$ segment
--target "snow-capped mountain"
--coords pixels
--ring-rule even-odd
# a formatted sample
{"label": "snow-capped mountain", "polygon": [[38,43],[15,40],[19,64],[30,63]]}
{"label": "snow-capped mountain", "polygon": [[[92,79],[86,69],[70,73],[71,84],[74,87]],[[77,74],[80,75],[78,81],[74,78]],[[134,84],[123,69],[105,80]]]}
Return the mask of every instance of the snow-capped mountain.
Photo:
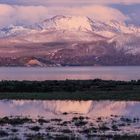
{"label": "snow-capped mountain", "polygon": [[[140,28],[133,25],[126,25],[125,23],[121,23],[117,21],[112,20],[108,22],[104,22],[98,21],[88,17],[62,16],[56,16],[51,18],[29,26],[16,26],[12,25],[4,28],[0,30],[0,47],[1,45],[0,55],[2,58],[0,58],[0,65],[7,63],[9,66],[9,60],[11,63],[11,57],[13,58],[12,63],[17,66],[17,60],[20,65],[36,65],[41,64],[41,66],[50,65],[140,65]],[[3,61],[3,57],[10,57],[10,59],[4,59]]]}
{"label": "snow-capped mountain", "polygon": [[41,23],[39,24],[42,29],[44,30],[48,29],[47,30],[51,29],[54,30],[61,30],[76,31],[92,31],[92,27],[90,21],[91,20],[86,17],[76,17],[72,16],[74,17],[58,16],[56,16],[50,19],[45,20]]}
{"label": "snow-capped mountain", "polygon": [[10,26],[3,28],[0,30],[0,35],[1,39],[3,37],[15,36],[27,34],[35,32],[35,30],[33,29],[27,28],[29,27],[22,26],[10,25]]}
{"label": "snow-capped mountain", "polygon": [[[135,27],[131,25],[129,25],[129,26],[124,23],[121,23],[117,21],[112,20],[106,23],[99,21],[86,17],[78,17],[72,16],[74,17],[64,16],[56,16],[50,19],[45,20],[42,22],[38,24],[38,28],[39,27],[43,30],[60,30],[77,31],[83,31],[87,32],[90,31],[98,34],[101,35],[108,37],[110,37],[111,34],[114,35],[117,33],[140,33],[140,28]],[[105,33],[107,34],[104,34]]]}
{"label": "snow-capped mountain", "polygon": [[73,31],[78,32],[76,31],[88,32],[97,33],[95,34],[101,35],[105,37],[111,37],[117,34],[129,34],[133,33],[135,34],[140,33],[140,28],[136,27],[132,25],[126,25],[125,23],[121,23],[117,21],[112,20],[106,23],[92,19],[93,18],[84,17],[68,16],[64,16],[60,15],[49,19],[47,19],[39,23],[35,23],[34,25],[28,26],[17,26],[11,25],[0,30],[0,37],[20,35],[20,34],[33,33],[37,31],[40,32],[53,30],[58,31]]}

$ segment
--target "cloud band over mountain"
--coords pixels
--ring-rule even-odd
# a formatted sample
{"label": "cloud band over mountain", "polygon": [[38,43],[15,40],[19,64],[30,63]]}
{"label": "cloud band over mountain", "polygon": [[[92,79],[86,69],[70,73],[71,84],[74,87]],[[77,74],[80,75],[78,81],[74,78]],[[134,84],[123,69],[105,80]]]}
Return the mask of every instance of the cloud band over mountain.
{"label": "cloud band over mountain", "polygon": [[132,4],[140,4],[140,1],[138,0],[70,0],[72,1],[68,0],[11,0],[13,1],[9,0],[1,0],[0,2],[3,3],[11,4],[26,5],[59,5],[64,6],[65,4],[65,6],[70,4],[74,5],[87,4],[127,4],[125,5]]}
{"label": "cloud band over mountain", "polygon": [[60,15],[64,15],[62,14],[73,16],[87,16],[93,18],[97,20],[107,21],[108,20],[117,20],[123,22],[128,19],[129,19],[128,16],[126,16],[121,12],[118,10],[117,9],[106,6],[95,5],[91,6],[72,7],[55,7],[37,6],[22,6],[14,5],[0,4],[0,26],[2,26],[10,24],[20,24],[24,23],[31,24],[35,22],[37,22],[51,16]]}
{"label": "cloud band over mountain", "polygon": [[[116,20],[120,22],[128,21],[132,24],[136,24],[139,25],[140,23],[140,13],[139,7],[140,5],[140,0],[87,0],[70,0],[72,1],[64,0],[11,0],[0,0],[0,27],[6,26],[10,24],[31,24],[35,22],[37,22],[56,15],[60,15],[81,16],[87,16],[93,18],[97,20],[105,21],[110,20]],[[134,5],[137,4],[137,6]]]}

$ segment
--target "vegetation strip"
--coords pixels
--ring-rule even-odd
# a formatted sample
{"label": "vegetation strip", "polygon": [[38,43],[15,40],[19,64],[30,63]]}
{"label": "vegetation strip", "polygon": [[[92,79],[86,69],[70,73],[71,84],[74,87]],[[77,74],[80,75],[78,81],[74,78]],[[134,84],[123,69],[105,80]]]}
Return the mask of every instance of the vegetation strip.
{"label": "vegetation strip", "polygon": [[104,80],[97,79],[93,80],[75,80],[55,81],[0,81],[0,99],[36,99],[47,100],[45,99],[52,100],[102,100],[133,100],[140,101],[140,80],[134,81],[120,81]]}

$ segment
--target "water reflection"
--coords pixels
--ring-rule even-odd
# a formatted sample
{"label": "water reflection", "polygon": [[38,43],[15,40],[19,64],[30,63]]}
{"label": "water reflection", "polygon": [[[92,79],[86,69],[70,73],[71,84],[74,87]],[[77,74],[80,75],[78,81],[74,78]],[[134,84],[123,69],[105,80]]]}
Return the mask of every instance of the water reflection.
{"label": "water reflection", "polygon": [[129,102],[121,101],[123,102],[115,101],[27,101],[19,100],[21,101],[11,100],[7,101],[5,100],[1,100],[0,103],[0,115],[1,117],[8,116],[22,116],[30,116],[33,118],[37,118],[35,117],[42,116],[46,118],[55,117],[57,116],[55,115],[61,115],[61,114],[66,112],[70,114],[72,114],[76,113],[81,114],[92,117],[100,117],[100,116],[104,117],[108,117],[112,115],[116,115],[134,117],[140,117],[140,112],[139,110],[140,106],[140,102]]}
{"label": "water reflection", "polygon": [[17,139],[26,140],[27,137],[32,139],[37,138],[44,140],[52,138],[53,139],[76,139],[87,140],[96,138],[98,140],[102,139],[109,140],[107,139],[113,140],[113,137],[117,135],[119,137],[115,139],[123,139],[123,136],[129,136],[133,139],[137,137],[139,140],[140,136],[140,112],[139,110],[140,106],[140,102],[133,102],[99,101],[26,101],[22,100],[18,101],[14,100],[0,100],[0,130],[1,134],[7,134],[5,135],[0,135],[2,139],[2,136],[6,140],[11,140],[16,135]]}
{"label": "water reflection", "polygon": [[1,67],[0,70],[0,80],[56,80],[75,79],[93,79],[97,78],[109,80],[135,80],[140,79],[140,75],[139,70],[140,72],[140,68],[138,65],[137,67],[133,66],[127,67],[59,67],[41,68],[33,68],[15,67]]}

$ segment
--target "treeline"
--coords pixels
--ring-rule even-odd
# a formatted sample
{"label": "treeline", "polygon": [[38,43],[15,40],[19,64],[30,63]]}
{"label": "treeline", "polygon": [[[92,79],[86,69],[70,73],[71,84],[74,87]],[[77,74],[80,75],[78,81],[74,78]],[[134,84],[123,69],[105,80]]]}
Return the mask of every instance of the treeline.
{"label": "treeline", "polygon": [[57,80],[51,81],[0,81],[0,92],[44,92],[68,92],[87,91],[125,91],[140,91],[140,80],[136,81],[120,81],[104,80],[97,79],[93,80],[74,80],[56,81]]}

